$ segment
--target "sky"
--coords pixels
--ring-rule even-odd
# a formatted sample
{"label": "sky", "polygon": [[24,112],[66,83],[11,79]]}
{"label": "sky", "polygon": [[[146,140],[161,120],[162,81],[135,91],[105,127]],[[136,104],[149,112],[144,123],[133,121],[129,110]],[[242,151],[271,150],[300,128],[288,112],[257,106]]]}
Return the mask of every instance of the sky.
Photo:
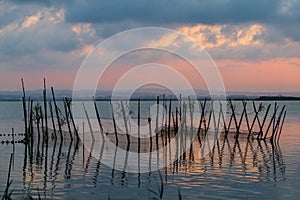
{"label": "sky", "polygon": [[[32,90],[42,88],[44,76],[47,80],[47,84],[53,86],[57,89],[72,89],[77,72],[81,64],[89,53],[102,41],[122,31],[134,28],[149,27],[161,27],[173,29],[192,38],[201,44],[209,54],[216,64],[222,76],[226,90],[230,91],[251,92],[300,92],[300,0],[154,0],[150,1],[142,0],[89,0],[65,0],[60,1],[48,0],[0,0],[0,90],[4,91],[21,89],[20,79],[24,77],[26,88]],[[168,63],[188,75],[189,71],[187,66],[178,64],[175,58],[169,57]],[[115,71],[121,72],[126,66],[119,65]],[[111,78],[107,78],[105,87],[109,88]]]}

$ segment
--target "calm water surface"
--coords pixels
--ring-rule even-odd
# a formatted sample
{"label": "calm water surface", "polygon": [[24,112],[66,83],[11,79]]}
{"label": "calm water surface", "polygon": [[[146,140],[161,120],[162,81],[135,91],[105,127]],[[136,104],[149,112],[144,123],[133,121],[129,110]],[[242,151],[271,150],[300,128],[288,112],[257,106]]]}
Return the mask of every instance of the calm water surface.
{"label": "calm water surface", "polygon": [[[89,152],[89,146],[69,140],[60,141],[50,140],[47,147],[42,141],[35,140],[31,159],[23,144],[16,144],[11,178],[12,182],[10,189],[13,193],[13,199],[22,199],[30,196],[37,199],[39,194],[42,199],[145,199],[159,198],[160,190],[163,190],[163,199],[179,199],[179,191],[183,199],[298,199],[300,193],[300,102],[296,101],[278,103],[287,105],[287,116],[279,144],[273,144],[268,141],[249,141],[243,136],[237,141],[232,138],[225,140],[221,137],[215,147],[208,155],[202,156],[200,143],[196,138],[193,143],[193,148],[187,152],[185,157],[164,169],[148,173],[135,174],[114,170],[101,163],[101,155],[95,159]],[[15,129],[15,133],[24,132],[22,117],[22,102],[0,102],[0,142],[10,140],[11,127]],[[2,195],[6,185],[10,155],[13,151],[13,144],[0,144],[0,195]],[[99,103],[102,117],[108,119],[110,112],[106,104]],[[142,104],[143,121],[147,120],[147,110],[151,102]]]}

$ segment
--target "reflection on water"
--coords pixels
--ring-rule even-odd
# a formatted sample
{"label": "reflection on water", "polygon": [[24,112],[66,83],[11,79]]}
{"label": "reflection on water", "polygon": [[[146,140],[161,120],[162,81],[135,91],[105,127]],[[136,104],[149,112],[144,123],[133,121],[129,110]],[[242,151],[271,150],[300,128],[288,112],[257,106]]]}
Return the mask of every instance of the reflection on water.
{"label": "reflection on water", "polygon": [[[33,141],[33,148],[30,149],[28,145],[17,144],[17,152],[25,151],[21,157],[18,153],[15,159],[13,175],[12,174],[14,196],[16,198],[29,196],[36,197],[40,194],[42,198],[59,198],[63,199],[67,198],[78,199],[82,198],[86,195],[90,197],[106,197],[122,196],[127,187],[128,191],[124,195],[129,198],[133,198],[145,196],[154,197],[159,194],[160,187],[160,174],[164,185],[176,185],[177,188],[171,188],[175,193],[168,194],[167,198],[178,197],[178,188],[182,189],[209,184],[215,187],[228,187],[225,181],[234,180],[238,183],[261,182],[276,182],[285,180],[285,170],[286,168],[279,144],[256,140],[251,140],[241,137],[239,140],[229,137],[225,139],[219,139],[216,144],[207,155],[203,153],[204,149],[203,147],[208,141],[202,141],[198,139],[201,137],[195,137],[195,139],[186,152],[177,160],[159,172],[156,171],[147,173],[134,174],[112,169],[102,164],[101,160],[104,155],[100,153],[98,158],[94,158],[91,153],[84,148],[82,142],[71,140],[51,140],[47,141],[36,138]],[[8,158],[10,148],[6,145],[1,145],[1,150],[7,152]],[[163,162],[168,157],[162,154],[158,162]],[[1,177],[5,174],[5,170],[1,169]],[[170,148],[166,155],[175,150]],[[130,194],[130,190],[139,192]],[[200,191],[193,191],[201,195]],[[94,148],[92,145],[85,148]],[[104,147],[102,142],[100,150]],[[1,190],[5,187],[2,183]],[[148,160],[154,159],[154,155]],[[110,158],[115,161],[116,157]],[[153,191],[158,193],[154,195]]]}
{"label": "reflection on water", "polygon": [[[164,197],[162,199],[179,199],[180,195],[184,199],[227,199],[266,198],[273,199],[294,198],[299,195],[300,179],[299,172],[300,166],[299,159],[300,151],[299,147],[300,141],[298,131],[300,129],[299,122],[300,113],[295,113],[300,104],[293,102],[287,105],[288,112],[293,114],[288,117],[279,143],[268,140],[258,140],[254,138],[248,138],[248,134],[241,133],[237,139],[231,131],[227,138],[222,133],[214,145],[204,137],[204,132],[190,131],[194,135],[192,144],[181,137],[191,136],[187,134],[181,135],[171,131],[171,139],[178,135],[178,140],[174,139],[176,145],[171,145],[164,151],[158,153],[154,150],[165,145],[169,138],[162,130],[157,137],[153,135],[151,143],[142,137],[140,142],[141,146],[137,148],[137,138],[130,138],[131,143],[128,148],[126,135],[119,134],[118,146],[122,149],[134,152],[148,152],[148,155],[139,157],[135,160],[131,160],[126,154],[122,157],[118,156],[120,150],[115,148],[112,154],[107,154],[105,143],[97,140],[93,143],[89,143],[87,133],[85,140],[69,139],[69,132],[65,132],[63,141],[59,137],[50,137],[47,141],[35,134],[31,144],[24,144],[18,143],[14,145],[15,150],[11,174],[12,185],[10,187],[13,199],[21,199],[27,197],[49,199],[147,199]],[[0,145],[0,196],[5,191],[10,155],[13,151],[13,145],[4,143]],[[140,169],[143,163],[154,163],[148,173],[129,173],[124,170],[119,170],[109,167],[102,162],[108,159],[112,161],[113,167],[119,165],[120,169],[125,169],[129,166],[133,165]],[[103,128],[108,139],[115,143],[114,129]],[[158,171],[151,171],[155,166],[159,168],[170,160],[170,155],[175,155],[175,161]],[[147,126],[149,121],[144,117],[140,123]],[[7,136],[0,138],[4,140],[11,140],[11,135]],[[15,131],[16,135],[23,130],[16,127]],[[92,122],[92,126],[99,128],[98,124]],[[106,123],[107,127],[113,127],[113,124]],[[86,122],[85,130],[90,130]],[[18,124],[9,122],[10,126]],[[97,139],[99,133],[94,132]],[[101,121],[105,125],[105,118]],[[53,135],[50,129],[49,136]],[[242,115],[237,115],[238,119]],[[23,123],[19,123],[22,128]],[[53,127],[50,122],[49,127]],[[6,130],[6,134],[10,132]],[[14,139],[18,140],[18,136]]]}

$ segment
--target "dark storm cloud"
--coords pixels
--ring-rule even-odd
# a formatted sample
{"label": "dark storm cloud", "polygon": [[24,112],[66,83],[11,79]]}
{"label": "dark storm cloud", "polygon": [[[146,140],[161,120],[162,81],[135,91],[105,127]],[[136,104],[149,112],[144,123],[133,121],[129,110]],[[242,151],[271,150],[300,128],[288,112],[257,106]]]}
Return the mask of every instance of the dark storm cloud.
{"label": "dark storm cloud", "polygon": [[206,24],[227,23],[242,23],[249,22],[272,23],[284,22],[285,23],[299,23],[299,11],[299,3],[294,3],[285,14],[279,11],[283,6],[281,0],[250,0],[246,1],[242,0],[175,0],[171,1],[167,0],[154,0],[150,1],[142,0],[128,0],[92,1],[78,0],[66,3],[66,20],[73,22],[89,22],[96,23],[126,21],[133,21],[154,24],[181,23],[202,23]]}

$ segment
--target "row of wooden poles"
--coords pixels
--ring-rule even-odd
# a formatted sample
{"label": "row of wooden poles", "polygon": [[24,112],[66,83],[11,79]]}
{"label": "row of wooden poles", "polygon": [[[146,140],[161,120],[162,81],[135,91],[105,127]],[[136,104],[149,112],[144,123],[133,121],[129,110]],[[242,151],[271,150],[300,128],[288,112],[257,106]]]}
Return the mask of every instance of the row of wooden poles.
{"label": "row of wooden poles", "polygon": [[[224,110],[220,101],[219,113],[215,114],[214,101],[205,100],[200,102],[200,120],[198,126],[198,134],[202,133],[206,134],[210,130],[217,132],[221,129],[224,134],[224,138],[228,137],[228,133],[233,133],[237,140],[241,133],[247,134],[248,139],[253,138],[260,140],[265,140],[269,138],[272,141],[277,141],[279,140],[286,115],[285,105],[280,109],[278,104],[275,102],[274,110],[270,117],[268,117],[271,110],[271,104],[268,105],[266,110],[263,114],[263,118],[259,117],[260,111],[257,109],[263,107],[261,102],[258,108],[253,100],[252,105],[254,112],[254,116],[251,122],[247,108],[247,102],[242,101],[242,111],[240,115],[231,100],[229,100],[230,113],[229,120],[226,120]],[[193,106],[190,97],[187,103],[181,100],[181,95],[179,101],[179,108],[174,109],[175,113],[172,110],[172,100],[169,100],[169,105],[167,105],[167,101],[163,99],[163,106],[167,112],[163,118],[162,124],[158,123],[160,99],[158,95],[156,102],[157,107],[155,136],[152,135],[151,118],[148,118],[149,125],[150,141],[152,147],[152,141],[154,136],[158,144],[159,133],[165,135],[165,145],[171,139],[171,135],[175,135],[178,131],[179,127],[183,124],[182,119],[188,114],[186,110],[190,111],[191,128],[195,123],[193,119]],[[38,113],[41,118],[37,122],[38,137],[40,137],[40,125],[41,127],[43,139],[48,140],[49,136],[48,117],[47,108],[49,107],[52,124],[53,136],[56,140],[59,137],[62,141],[64,137],[60,116],[60,110],[57,104],[53,88],[51,86],[52,100],[47,102],[46,89],[46,82],[44,78],[43,101],[43,105],[44,109],[39,109]],[[23,94],[22,100],[23,104],[25,132],[25,142],[27,143],[33,139],[33,101],[26,97],[24,83],[23,79],[21,79]],[[64,109],[64,113],[69,134],[69,138],[79,140],[79,136],[73,116],[71,108],[71,100],[64,98],[63,101]],[[123,115],[126,136],[128,148],[131,142],[131,138],[126,118],[127,113],[125,107],[124,102],[120,101],[121,114]],[[112,104],[110,100],[112,111],[111,115],[114,128],[115,138],[116,145],[120,144],[117,127]],[[104,132],[99,111],[94,98],[94,107],[102,138],[104,137]],[[138,149],[140,149],[141,101],[138,99]],[[83,103],[84,111],[87,119],[93,141],[95,140],[89,117],[86,109]],[[241,130],[241,125],[246,122],[247,130]],[[252,130],[258,125],[259,131]],[[206,113],[208,106],[209,107],[208,116]],[[159,131],[159,124],[163,127]],[[210,106],[207,105],[211,102]]]}
{"label": "row of wooden poles", "polygon": [[[198,155],[201,163],[204,167],[208,165],[211,167],[215,166],[221,168],[227,164],[231,168],[233,163],[237,163],[239,158],[244,170],[247,171],[249,164],[250,168],[254,166],[258,168],[260,173],[261,178],[272,178],[276,181],[277,176],[285,176],[285,167],[279,145],[275,143],[271,143],[271,147],[265,140],[231,140],[228,138],[223,138],[223,140],[219,140],[209,153],[209,158],[206,160],[202,160],[201,153],[196,155],[198,144],[200,149],[204,145],[203,141],[196,141],[191,145],[190,150],[184,153],[179,160],[177,160],[163,170],[166,174],[165,179],[168,177],[167,173],[177,173],[181,171],[189,169],[192,164]],[[44,187],[42,190],[47,191],[47,185],[48,177],[54,176],[53,180],[58,180],[57,176],[61,174],[65,180],[69,179],[72,173],[72,165],[74,164],[79,147],[77,142],[74,146],[73,140],[67,141],[68,147],[67,154],[61,158],[66,159],[66,162],[60,159],[54,160],[61,157],[63,144],[62,140],[57,147],[57,140],[54,140],[54,144],[51,146],[52,152],[48,152],[48,148],[43,147],[48,144],[43,139],[42,142],[35,144],[36,153],[30,153],[29,166],[27,169],[27,151],[24,155],[23,179],[24,188],[29,187],[34,182],[33,177],[41,177],[39,176],[33,176],[28,179],[30,183],[25,183],[26,177],[26,171],[28,168],[30,173],[43,173],[44,175]],[[101,148],[100,156],[96,164],[96,169],[94,168],[93,182],[96,186],[99,177],[103,148],[104,150],[104,141],[100,144]],[[122,177],[120,181],[127,180],[125,172],[119,172],[113,168],[111,174],[111,185],[115,184],[115,177]],[[13,168],[13,154],[11,154],[7,182],[7,186],[4,194],[9,194],[10,174]],[[92,163],[90,154],[85,162],[84,152],[83,155],[84,177],[87,173]],[[61,163],[65,163],[65,169],[63,174],[57,172]],[[44,167],[44,172],[40,170],[34,172],[33,161],[36,161],[35,166],[39,168]],[[167,150],[161,158],[167,159],[167,154],[171,151],[171,147]],[[114,164],[117,162],[116,152],[112,158]],[[139,173],[138,178],[138,187],[141,183],[141,177]],[[127,164],[127,160],[124,161],[124,169],[126,169]],[[176,153],[180,151],[178,145],[176,145]],[[151,152],[149,153],[149,163],[151,163]],[[53,186],[55,185],[55,181],[51,181]],[[164,161],[157,160],[158,164]],[[231,152],[228,155],[224,152]],[[122,173],[122,175],[118,176],[118,173]],[[139,162],[140,157],[138,157],[138,164]],[[94,150],[90,149],[90,153]],[[151,176],[151,171],[148,175]],[[261,166],[257,165],[258,162]],[[206,169],[202,172],[205,173]],[[41,148],[42,152],[39,152]],[[260,156],[257,154],[263,154]],[[128,153],[126,152],[126,157]]]}
{"label": "row of wooden poles", "polygon": [[[271,114],[271,118],[267,121],[268,116],[270,112],[271,104],[268,104],[266,111],[263,114],[263,118],[260,118],[259,115],[260,111],[257,109],[263,107],[263,103],[260,103],[258,107],[256,106],[255,101],[252,101],[252,104],[254,112],[254,116],[251,122],[249,116],[249,111],[247,111],[247,102],[242,100],[242,110],[241,114],[238,114],[235,107],[231,100],[229,100],[230,113],[229,120],[226,120],[221,102],[218,116],[216,116],[214,111],[213,102],[211,102],[211,107],[209,113],[209,115],[206,119],[205,113],[205,109],[207,102],[205,99],[204,102],[200,102],[201,110],[201,117],[199,125],[198,134],[202,128],[206,132],[207,132],[213,120],[214,129],[217,133],[221,125],[223,126],[224,134],[225,139],[231,131],[233,134],[234,132],[236,140],[238,138],[240,133],[246,133],[248,139],[253,138],[260,140],[265,140],[269,138],[272,141],[279,141],[286,115],[285,104],[279,112],[279,105],[275,102],[273,114]],[[247,130],[241,130],[241,125],[246,122]],[[259,130],[254,130],[255,125],[258,125]],[[267,129],[264,129],[266,125]]]}
{"label": "row of wooden poles", "polygon": [[[36,121],[38,133],[39,138],[40,136],[40,126],[42,131],[43,137],[46,141],[49,139],[49,135],[48,131],[50,127],[48,127],[48,116],[47,109],[49,105],[49,107],[52,124],[52,128],[54,133],[53,136],[56,140],[59,134],[61,141],[64,137],[63,132],[62,125],[59,112],[60,110],[57,104],[53,87],[51,87],[52,101],[47,101],[46,92],[47,91],[46,86],[46,82],[44,78],[43,101],[43,105],[44,109],[38,109],[35,114],[40,116],[40,119]],[[24,119],[25,131],[25,139],[27,143],[33,136],[33,131],[34,125],[33,127],[34,119],[33,102],[30,98],[26,99],[26,95],[25,90],[24,83],[23,79],[21,79],[23,94],[22,100],[23,104]],[[64,108],[64,112],[67,126],[69,131],[69,135],[71,140],[75,139],[79,139],[79,137],[74,120],[71,109],[71,101],[65,97],[63,101]],[[56,124],[59,127],[57,131]],[[57,122],[55,123],[55,117]],[[73,125],[73,129],[71,128]],[[55,111],[55,116],[54,114]]]}

